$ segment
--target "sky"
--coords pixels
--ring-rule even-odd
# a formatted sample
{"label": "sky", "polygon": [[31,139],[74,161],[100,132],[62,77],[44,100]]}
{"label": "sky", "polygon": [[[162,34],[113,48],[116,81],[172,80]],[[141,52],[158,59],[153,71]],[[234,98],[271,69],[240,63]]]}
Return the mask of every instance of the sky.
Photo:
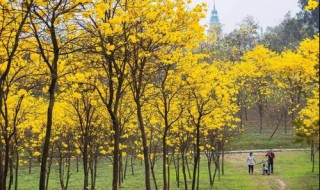
{"label": "sky", "polygon": [[[246,16],[253,16],[258,23],[265,30],[267,26],[274,26],[280,23],[283,19],[286,13],[290,10],[292,17],[296,13],[300,11],[298,4],[298,0],[215,0],[216,7],[220,21],[223,26],[224,33],[228,33],[232,31]],[[201,24],[209,24],[209,20],[211,15],[211,11],[213,8],[213,0],[192,0],[192,6],[196,4],[202,3],[206,3],[208,7],[207,15],[205,19],[201,20]]]}

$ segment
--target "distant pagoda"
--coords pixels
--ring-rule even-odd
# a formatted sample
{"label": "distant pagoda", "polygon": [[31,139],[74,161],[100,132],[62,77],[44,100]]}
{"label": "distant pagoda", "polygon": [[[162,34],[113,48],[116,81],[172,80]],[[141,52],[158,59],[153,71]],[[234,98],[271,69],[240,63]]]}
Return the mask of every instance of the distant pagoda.
{"label": "distant pagoda", "polygon": [[207,34],[210,35],[214,34],[218,36],[220,36],[222,33],[222,26],[219,19],[218,14],[218,12],[215,6],[215,0],[213,0],[213,11],[212,9],[211,14],[209,26],[207,30]]}
{"label": "distant pagoda", "polygon": [[214,3],[213,8],[213,10],[211,12],[210,25],[219,25],[220,23],[218,15],[218,12],[215,7],[215,0],[212,2]]}

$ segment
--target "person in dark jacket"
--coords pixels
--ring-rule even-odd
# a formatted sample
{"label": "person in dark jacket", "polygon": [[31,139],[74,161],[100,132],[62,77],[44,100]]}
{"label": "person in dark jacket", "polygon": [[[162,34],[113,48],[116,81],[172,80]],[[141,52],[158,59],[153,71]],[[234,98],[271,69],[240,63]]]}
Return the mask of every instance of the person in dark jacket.
{"label": "person in dark jacket", "polygon": [[271,150],[273,149],[270,149],[265,156],[268,157],[268,171],[269,173],[273,173],[273,168],[275,155],[273,151]]}

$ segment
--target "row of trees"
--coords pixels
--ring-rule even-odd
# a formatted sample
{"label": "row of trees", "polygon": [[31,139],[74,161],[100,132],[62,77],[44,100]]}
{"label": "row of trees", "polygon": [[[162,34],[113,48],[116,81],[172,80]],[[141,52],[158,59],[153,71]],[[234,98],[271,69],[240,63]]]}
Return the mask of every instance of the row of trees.
{"label": "row of trees", "polygon": [[[61,189],[67,189],[70,176],[70,163],[73,158],[81,158],[84,172],[83,189],[94,189],[99,157],[108,157],[112,162],[113,174],[112,189],[119,189],[125,174],[124,160],[136,157],[144,160],[146,189],[151,189],[152,179],[156,189],[158,189],[154,168],[157,161],[162,160],[163,181],[162,188],[169,189],[170,163],[174,163],[178,174],[181,161],[184,184],[184,188],[188,189],[188,177],[192,180],[191,188],[196,190],[199,185],[200,153],[204,152],[207,158],[210,184],[213,186],[216,174],[223,173],[223,150],[230,137],[235,133],[246,109],[254,104],[258,105],[261,122],[266,103],[271,97],[285,107],[289,115],[300,110],[301,98],[307,98],[306,105],[298,115],[301,122],[301,134],[319,139],[317,126],[318,114],[314,115],[314,102],[319,100],[316,94],[318,88],[318,36],[303,41],[297,50],[276,53],[262,46],[258,46],[244,54],[240,61],[217,61],[205,63],[216,50],[210,48],[214,42],[208,40],[202,46],[210,53],[195,51],[200,43],[204,41],[203,30],[198,21],[203,17],[204,5],[199,5],[189,11],[184,1],[114,0],[102,1],[70,0],[48,1],[34,0],[0,2],[1,13],[0,48],[0,128],[0,183],[1,189],[11,188],[12,182],[17,190],[19,166],[25,164],[28,159],[36,156],[41,162],[39,189],[48,189],[50,170],[53,159],[58,159]],[[193,170],[189,168],[192,163]]]}

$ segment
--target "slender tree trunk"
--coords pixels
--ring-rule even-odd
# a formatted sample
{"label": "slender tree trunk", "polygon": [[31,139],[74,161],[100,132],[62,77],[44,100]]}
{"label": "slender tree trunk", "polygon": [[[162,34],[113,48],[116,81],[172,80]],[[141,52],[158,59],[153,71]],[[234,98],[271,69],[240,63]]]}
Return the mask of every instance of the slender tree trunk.
{"label": "slender tree trunk", "polygon": [[67,190],[68,189],[69,181],[71,174],[70,173],[70,169],[71,165],[70,167],[71,161],[70,163],[71,157],[70,153],[66,159],[65,157],[66,168],[67,166],[66,170],[67,169],[66,183],[64,187],[65,190]]}
{"label": "slender tree trunk", "polygon": [[200,119],[198,119],[198,124],[196,126],[197,129],[195,130],[197,131],[196,134],[196,154],[194,158],[194,166],[193,175],[192,186],[192,190],[195,190],[196,186],[194,185],[196,185],[196,181],[197,169],[200,156],[200,147],[199,149],[200,143],[200,128],[199,123]]}
{"label": "slender tree trunk", "polygon": [[150,177],[150,171],[149,156],[148,148],[147,143],[147,139],[145,131],[144,125],[141,108],[139,97],[136,102],[137,104],[137,114],[140,128],[142,141],[143,147],[144,160],[145,166],[145,178],[146,190],[151,190]]}
{"label": "slender tree trunk", "polygon": [[199,156],[198,166],[197,175],[197,189],[199,189],[199,185],[200,175],[200,160],[201,160]]}
{"label": "slender tree trunk", "polygon": [[65,188],[67,190],[69,182],[70,176],[71,176],[70,172],[71,162],[71,156],[70,154],[68,158],[66,158],[67,168],[67,177],[66,181]]}
{"label": "slender tree trunk", "polygon": [[188,188],[187,182],[186,169],[185,158],[186,160],[184,153],[182,153],[182,169],[184,181],[184,184],[185,190],[189,189]]}
{"label": "slender tree trunk", "polygon": [[315,140],[312,140],[311,147],[311,154],[312,168],[312,172],[314,172],[315,162],[315,151],[316,153],[315,148]]}
{"label": "slender tree trunk", "polygon": [[123,158],[120,152],[120,162],[119,166],[120,176],[119,174],[120,178],[119,180],[122,184],[124,181],[124,173],[123,169],[124,171],[123,162]]}
{"label": "slender tree trunk", "polygon": [[222,175],[224,175],[224,156],[225,154],[224,147],[222,144],[222,150],[221,151],[222,155],[221,166]]}
{"label": "slender tree trunk", "polygon": [[210,187],[212,188],[213,187],[212,174],[211,168],[212,158],[211,154],[213,154],[209,152],[211,151],[209,150],[207,158],[207,164],[209,176],[208,175],[209,179]]}
{"label": "slender tree trunk", "polygon": [[215,169],[212,180],[212,184],[214,184],[215,179],[218,169],[218,167],[216,163],[215,164]]}
{"label": "slender tree trunk", "polygon": [[51,152],[51,155],[49,159],[48,167],[46,171],[47,176],[45,186],[46,190],[48,190],[49,179],[51,170],[51,168],[53,160],[53,155]]}
{"label": "slender tree trunk", "polygon": [[128,156],[126,156],[125,163],[124,171],[123,178],[126,179],[127,168],[128,164],[128,158],[127,160]]}
{"label": "slender tree trunk", "polygon": [[63,160],[63,155],[62,157],[61,153],[60,151],[59,162],[58,160],[59,168],[59,172],[60,186],[62,190],[65,190],[64,177],[64,164],[65,164]]}
{"label": "slender tree trunk", "polygon": [[133,160],[134,158],[132,153],[130,160],[131,165],[130,163],[131,167],[131,174],[134,175],[134,169]]}
{"label": "slender tree trunk", "polygon": [[167,162],[168,163],[167,166],[167,171],[168,175],[167,182],[167,188],[170,189],[170,167],[171,161],[169,164],[169,158],[166,159],[168,159]]}
{"label": "slender tree trunk", "polygon": [[176,176],[177,186],[179,189],[180,185],[180,158],[178,154],[177,163]]}
{"label": "slender tree trunk", "polygon": [[163,190],[168,190],[167,179],[167,161],[166,163],[167,159],[167,152],[166,137],[167,130],[165,130],[162,140],[163,150],[163,170],[162,168],[163,172]]}
{"label": "slender tree trunk", "polygon": [[90,165],[91,177],[91,190],[94,190],[95,188],[96,180],[97,168],[98,160],[97,162],[97,157],[96,155],[92,155],[93,158],[92,158],[90,162],[91,164],[90,163],[91,167]]}
{"label": "slender tree trunk", "polygon": [[9,185],[8,190],[11,190],[11,188],[13,184],[13,167],[12,158],[8,159],[10,160],[9,163]]}
{"label": "slender tree trunk", "polygon": [[113,177],[112,188],[113,190],[117,190],[119,189],[120,181],[119,182],[120,173],[119,169],[120,163],[119,157],[120,155],[120,149],[119,145],[120,141],[120,135],[119,124],[117,120],[114,115],[113,122],[113,128],[115,132],[114,135],[114,144],[113,161]]}
{"label": "slender tree trunk", "polygon": [[190,181],[191,179],[191,174],[189,166],[188,158],[186,156],[186,164],[189,178]]}
{"label": "slender tree trunk", "polygon": [[3,190],[4,190],[3,181],[3,163],[2,150],[3,152],[2,143],[2,139],[0,135],[0,189]]}
{"label": "slender tree trunk", "polygon": [[158,188],[155,174],[154,168],[155,164],[153,164],[155,163],[151,164],[151,170],[154,183],[155,187],[156,190],[158,190]]}
{"label": "slender tree trunk", "polygon": [[78,174],[79,170],[79,156],[77,154],[76,161],[76,171]]}
{"label": "slender tree trunk", "polygon": [[263,118],[263,110],[262,105],[259,105],[259,127],[260,131],[259,129],[260,133],[262,133],[262,130],[263,126],[262,128]]}
{"label": "slender tree trunk", "polygon": [[239,112],[240,124],[240,129],[244,128],[243,127],[243,118],[242,114],[243,116],[242,109],[241,107]]}
{"label": "slender tree trunk", "polygon": [[28,169],[29,174],[31,174],[32,162],[32,155],[30,153],[29,160],[29,171]]}
{"label": "slender tree trunk", "polygon": [[88,172],[88,146],[86,142],[84,143],[83,156],[83,162],[84,178],[84,183],[83,188],[84,190],[88,190],[89,189],[88,178],[89,177]]}
{"label": "slender tree trunk", "polygon": [[[4,163],[4,167],[2,175],[3,176],[2,179],[3,180],[2,183],[2,189],[4,189],[5,190],[7,186],[6,187],[7,177],[9,166],[9,152],[10,148],[9,145],[9,141],[6,137],[5,139],[5,154]],[[1,162],[0,164],[2,164]]]}
{"label": "slender tree trunk", "polygon": [[284,124],[285,134],[287,134],[287,121],[288,113],[286,109],[285,108],[283,109],[284,115]]}
{"label": "slender tree trunk", "polygon": [[49,149],[50,142],[51,136],[52,123],[53,115],[53,110],[55,99],[55,88],[57,80],[57,73],[52,73],[51,76],[51,82],[49,90],[49,102],[47,114],[47,123],[46,127],[45,140],[42,151],[41,164],[40,177],[39,186],[39,190],[43,190],[46,189],[45,185],[46,181],[46,177],[47,161]]}
{"label": "slender tree trunk", "polygon": [[246,105],[244,108],[245,118],[247,122],[248,120],[248,115]]}
{"label": "slender tree trunk", "polygon": [[18,178],[19,164],[19,154],[18,149],[17,147],[16,153],[16,157],[15,172],[15,190],[18,190]]}

